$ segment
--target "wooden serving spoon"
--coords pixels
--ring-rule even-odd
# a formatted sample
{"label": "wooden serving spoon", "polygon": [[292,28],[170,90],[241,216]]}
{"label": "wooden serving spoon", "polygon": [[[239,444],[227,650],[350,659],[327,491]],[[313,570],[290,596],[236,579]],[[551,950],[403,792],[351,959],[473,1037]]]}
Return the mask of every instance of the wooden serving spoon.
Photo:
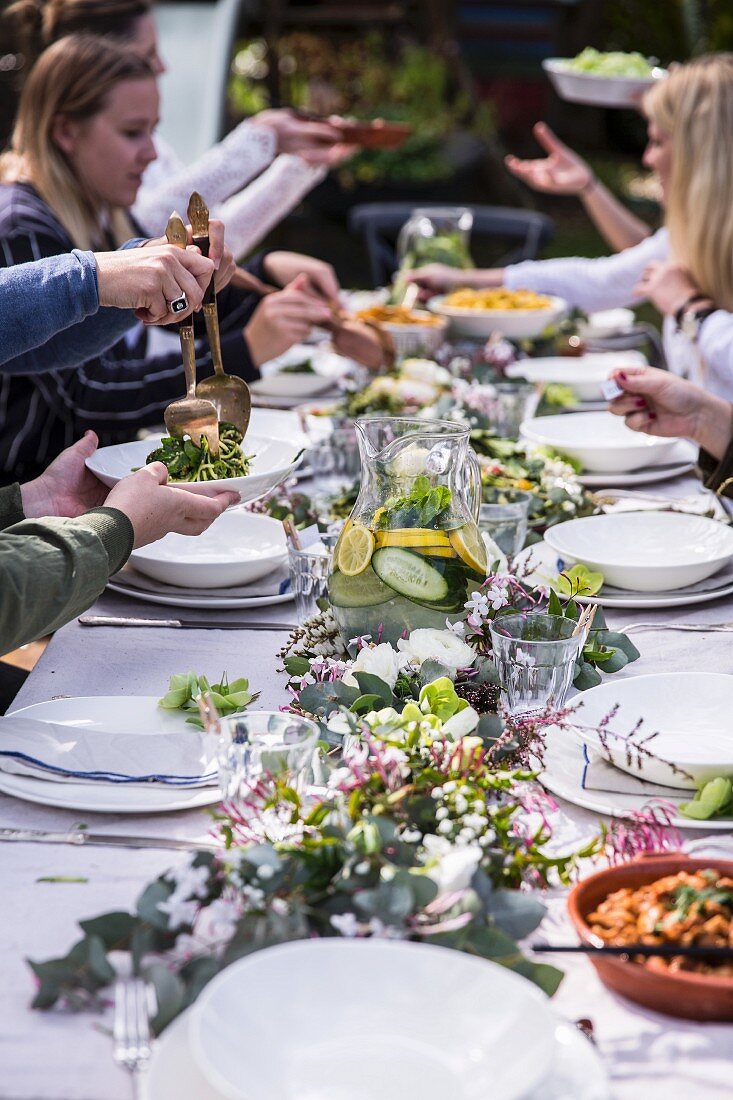
{"label": "wooden serving spoon", "polygon": [[[252,405],[249,387],[243,379],[225,373],[222,357],[214,274],[204,296],[203,311],[215,374],[197,383],[196,395],[211,402],[217,411],[219,420],[233,424],[244,436],[249,426]],[[187,211],[193,234],[193,241],[206,257],[209,253],[209,211],[206,204],[197,191],[191,195]]]}
{"label": "wooden serving spoon", "polygon": [[[166,429],[171,436],[182,438],[186,433],[199,448],[203,436],[207,439],[210,453],[215,456],[219,454],[219,437],[217,412],[211,401],[201,399],[196,396],[196,368],[193,321],[189,318],[179,323],[179,332],[187,393],[185,397],[168,405],[164,413]],[[176,212],[170,216],[166,231],[166,238],[170,244],[185,249],[188,242],[185,226],[180,216]]]}

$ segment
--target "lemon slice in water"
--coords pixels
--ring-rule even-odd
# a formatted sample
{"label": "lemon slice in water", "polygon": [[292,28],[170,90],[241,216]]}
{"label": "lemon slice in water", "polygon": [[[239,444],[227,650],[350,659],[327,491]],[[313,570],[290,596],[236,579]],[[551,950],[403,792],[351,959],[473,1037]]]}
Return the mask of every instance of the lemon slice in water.
{"label": "lemon slice in water", "polygon": [[337,565],[341,573],[347,576],[356,576],[363,572],[369,565],[375,546],[374,536],[368,528],[360,524],[352,524],[342,535],[338,551]]}
{"label": "lemon slice in water", "polygon": [[474,525],[470,524],[450,531],[449,536],[450,542],[458,555],[468,567],[477,573],[485,576],[487,572],[487,558],[485,546],[478,530]]}

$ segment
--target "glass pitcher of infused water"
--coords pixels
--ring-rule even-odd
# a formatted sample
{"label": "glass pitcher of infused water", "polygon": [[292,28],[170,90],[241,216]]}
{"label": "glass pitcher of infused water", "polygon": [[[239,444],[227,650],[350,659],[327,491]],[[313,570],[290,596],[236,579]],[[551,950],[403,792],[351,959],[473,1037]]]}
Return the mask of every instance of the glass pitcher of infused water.
{"label": "glass pitcher of infused water", "polygon": [[470,252],[470,237],[473,221],[473,213],[468,207],[430,207],[414,209],[400,231],[397,242],[396,253],[399,266],[392,290],[393,304],[401,304],[408,285],[405,276],[407,271],[432,263],[443,263],[453,267],[468,269],[474,266]]}
{"label": "glass pitcher of infused water", "polygon": [[449,422],[384,417],[356,420],[362,466],[359,496],[336,545],[328,585],[329,598],[338,626],[345,640],[368,634],[374,642],[385,641],[395,644],[404,633],[420,627],[445,628],[446,617],[461,617],[469,595],[487,578],[487,556],[477,523],[481,494],[480,467],[469,445],[469,427]]}

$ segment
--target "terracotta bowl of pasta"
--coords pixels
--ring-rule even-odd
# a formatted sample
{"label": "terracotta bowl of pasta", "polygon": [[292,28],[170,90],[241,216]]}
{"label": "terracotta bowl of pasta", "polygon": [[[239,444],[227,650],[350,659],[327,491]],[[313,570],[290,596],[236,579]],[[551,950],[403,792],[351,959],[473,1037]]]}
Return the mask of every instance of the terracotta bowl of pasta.
{"label": "terracotta bowl of pasta", "polygon": [[[589,945],[666,944],[685,946],[733,948],[733,861],[711,857],[689,857],[680,851],[646,856],[608,868],[584,879],[575,886],[568,898],[569,915],[582,942]],[[677,956],[667,957],[616,956],[590,953],[590,958],[605,986],[642,1006],[667,1015],[701,1021],[733,1021],[733,960]]]}

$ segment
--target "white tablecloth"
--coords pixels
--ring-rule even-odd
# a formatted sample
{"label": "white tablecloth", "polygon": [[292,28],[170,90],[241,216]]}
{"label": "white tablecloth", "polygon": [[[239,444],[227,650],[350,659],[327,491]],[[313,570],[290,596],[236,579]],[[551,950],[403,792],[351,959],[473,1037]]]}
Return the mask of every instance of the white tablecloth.
{"label": "white tablecloth", "polygon": [[[25,958],[45,959],[66,952],[78,936],[76,922],[108,910],[129,907],[149,880],[186,855],[168,852],[45,846],[26,843],[0,846],[0,1100],[129,1100],[131,1082],[113,1065],[107,1017],[32,1012],[33,979]],[[191,669],[215,679],[225,669],[232,675],[246,675],[262,693],[257,706],[275,710],[284,700],[284,677],[276,675],[274,655],[286,636],[268,632],[92,629],[73,623],[58,632],[16,701],[18,707],[59,695],[162,694],[172,673]],[[554,999],[556,1010],[569,1019],[592,1018],[599,1048],[611,1074],[616,1100],[722,1100],[733,1095],[733,1026],[695,1024],[653,1014],[614,996],[600,984],[590,963],[582,957],[557,957],[567,976]],[[660,631],[638,635],[642,658],[618,676],[696,668],[722,672],[733,672],[733,640],[729,634],[667,633]],[[207,832],[206,811],[147,817],[83,815],[94,830],[200,839]],[[70,827],[81,815],[25,803],[0,795],[0,825],[56,830]],[[607,616],[611,626],[640,620],[714,622],[733,620],[733,598],[679,612],[616,612]],[[565,915],[563,897],[549,898],[549,914],[540,933],[553,942],[575,942]],[[106,594],[94,611],[165,616],[168,610]],[[592,829],[596,816],[565,804],[561,807],[579,831]],[[259,620],[290,621],[293,606],[286,604],[252,615]],[[84,877],[83,883],[44,883],[37,881],[48,874]],[[678,495],[689,491],[689,480],[673,486]],[[228,618],[243,618],[242,613],[230,612]]]}

